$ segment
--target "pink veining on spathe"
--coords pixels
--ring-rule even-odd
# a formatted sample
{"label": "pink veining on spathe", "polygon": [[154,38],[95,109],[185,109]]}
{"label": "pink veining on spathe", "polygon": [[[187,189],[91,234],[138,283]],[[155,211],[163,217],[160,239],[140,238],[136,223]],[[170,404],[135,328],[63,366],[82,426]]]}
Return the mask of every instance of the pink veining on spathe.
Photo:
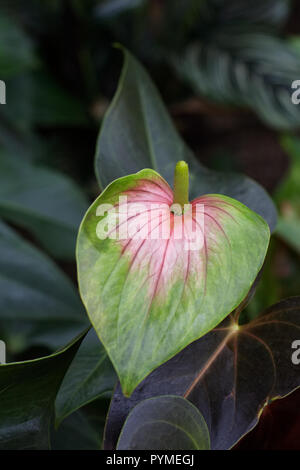
{"label": "pink veining on spathe", "polygon": [[[140,180],[136,188],[125,191],[121,196],[126,196],[126,229],[129,236],[117,240],[122,246],[122,253],[130,256],[130,270],[129,275],[141,276],[141,281],[147,284],[150,300],[162,293],[166,287],[171,287],[176,281],[181,280],[186,284],[190,276],[197,277],[202,280],[203,291],[205,291],[206,276],[209,254],[220,242],[220,237],[226,243],[231,244],[222,225],[223,217],[232,217],[228,209],[230,204],[215,196],[207,196],[198,198],[191,202],[190,210],[181,215],[175,215],[171,209],[173,201],[173,192],[167,183],[161,178],[150,180],[146,179]],[[194,241],[196,232],[200,236],[201,244],[195,249],[188,249]],[[116,229],[121,230],[124,220],[124,215],[122,221],[117,224]],[[117,207],[118,212],[123,213],[124,208],[122,204]]]}

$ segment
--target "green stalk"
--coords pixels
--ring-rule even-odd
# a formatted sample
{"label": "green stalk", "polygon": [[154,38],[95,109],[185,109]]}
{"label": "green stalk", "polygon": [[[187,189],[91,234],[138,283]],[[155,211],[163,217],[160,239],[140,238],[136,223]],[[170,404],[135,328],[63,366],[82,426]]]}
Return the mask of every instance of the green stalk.
{"label": "green stalk", "polygon": [[173,204],[179,204],[183,210],[185,204],[189,204],[189,173],[188,164],[184,161],[179,161],[176,165],[174,175],[174,193]]}

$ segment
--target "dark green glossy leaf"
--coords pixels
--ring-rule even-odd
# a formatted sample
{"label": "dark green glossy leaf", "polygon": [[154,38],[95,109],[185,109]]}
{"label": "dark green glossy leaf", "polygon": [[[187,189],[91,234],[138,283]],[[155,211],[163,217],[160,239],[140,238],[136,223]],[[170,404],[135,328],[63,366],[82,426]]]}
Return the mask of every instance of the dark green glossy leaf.
{"label": "dark green glossy leaf", "polygon": [[88,205],[86,198],[79,188],[67,177],[63,175],[36,165],[13,155],[0,152],[0,216],[15,224],[25,228],[33,233],[36,238],[42,243],[46,250],[58,258],[67,259],[73,259],[75,255],[75,249],[76,235],[80,221]]}
{"label": "dark green glossy leaf", "polygon": [[23,239],[1,221],[0,223],[0,324],[10,351],[17,353],[33,345],[43,345],[53,349],[61,347],[86,327],[88,323],[80,299],[71,282],[56,266],[49,258]]}
{"label": "dark green glossy leaf", "polygon": [[276,210],[269,196],[257,183],[239,174],[223,173],[212,171],[201,165],[179,136],[167,112],[155,87],[144,68],[137,62],[129,52],[125,51],[125,60],[118,88],[112,103],[104,119],[98,140],[95,163],[97,176],[102,189],[113,180],[125,175],[136,172],[144,168],[152,168],[161,174],[172,185],[174,167],[177,161],[184,160],[189,164],[191,174],[190,189],[190,195],[191,199],[202,194],[217,193],[226,195],[238,200],[265,218],[272,231],[276,223]]}
{"label": "dark green glossy leaf", "polygon": [[47,449],[49,445],[49,426],[53,414],[55,397],[61,382],[84,336],[80,336],[59,352],[36,360],[0,365],[0,392],[1,396],[0,419],[0,450],[41,449]]}
{"label": "dark green glossy leaf", "polygon": [[212,449],[229,449],[256,425],[263,408],[273,400],[285,396],[300,386],[300,365],[292,363],[292,343],[300,336],[300,297],[295,297],[280,302],[269,308],[264,314],[248,324],[237,327],[236,319],[229,317],[221,325],[201,339],[193,343],[175,357],[155,371],[140,385],[128,400],[123,396],[119,386],[116,391],[111,405],[106,432],[106,449],[114,448],[125,419],[132,408],[147,398],[164,394],[173,394],[183,396],[197,406],[204,418],[209,428]]}
{"label": "dark green glossy leaf", "polygon": [[52,430],[51,443],[51,450],[100,450],[102,438],[101,433],[101,429],[97,430],[93,427],[88,418],[83,411],[79,410],[68,416],[56,431]]}
{"label": "dark green glossy leaf", "polygon": [[210,446],[208,429],[203,417],[196,407],[182,397],[168,395],[152,398],[140,402],[131,412],[127,418],[118,441],[117,450],[208,450]]}
{"label": "dark green glossy leaf", "polygon": [[54,450],[98,450],[102,449],[103,437],[105,424],[110,402],[109,399],[103,397],[88,404],[66,417],[57,430],[53,425],[51,435],[51,448]]}
{"label": "dark green glossy leaf", "polygon": [[110,395],[116,383],[116,375],[109,359],[93,329],[86,336],[77,353],[63,381],[56,400],[56,417],[57,425],[74,411],[91,402],[105,395]]}

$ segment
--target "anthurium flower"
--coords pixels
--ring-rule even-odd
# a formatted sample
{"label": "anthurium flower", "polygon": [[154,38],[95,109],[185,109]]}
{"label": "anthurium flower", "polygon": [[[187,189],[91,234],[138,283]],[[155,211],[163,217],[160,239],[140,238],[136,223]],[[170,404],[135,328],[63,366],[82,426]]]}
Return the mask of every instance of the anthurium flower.
{"label": "anthurium flower", "polygon": [[114,181],[102,193],[88,210],[80,227],[77,246],[78,275],[81,295],[91,321],[118,374],[124,395],[129,396],[140,382],[153,370],[212,329],[242,302],[255,279],[264,261],[270,237],[268,225],[261,217],[236,200],[219,194],[204,195],[188,203],[188,168],[186,162],[179,162],[175,168],[174,192],[163,178],[153,170],[147,169]]}

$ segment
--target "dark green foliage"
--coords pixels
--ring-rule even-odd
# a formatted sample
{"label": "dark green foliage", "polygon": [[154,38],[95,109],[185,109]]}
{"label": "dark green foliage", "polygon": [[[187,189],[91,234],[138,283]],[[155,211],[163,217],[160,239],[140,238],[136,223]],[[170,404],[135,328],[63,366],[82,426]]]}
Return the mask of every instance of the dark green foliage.
{"label": "dark green foliage", "polygon": [[[299,2],[289,0],[1,0],[0,5],[0,79],[6,83],[6,105],[0,104],[0,340],[6,343],[6,365],[0,365],[0,449],[102,449],[106,421],[106,448],[200,449],[211,448],[229,449],[260,420],[263,431],[259,446],[272,446],[269,429],[264,430],[264,406],[299,387],[299,366],[291,362],[291,342],[299,338],[299,321],[300,249],[299,146],[300,106],[291,101],[293,80],[300,80]],[[90,203],[112,180],[148,167],[157,170],[172,185],[174,163],[183,158],[190,164],[192,197],[211,192],[228,195],[239,200],[264,217],[273,232],[270,248],[264,266],[246,298],[224,323],[151,373],[127,400],[116,386],[109,412],[109,404],[117,376],[102,344],[92,329],[79,296],[76,281],[75,246],[79,225]],[[293,432],[286,418],[275,414],[271,426],[286,431],[288,438]],[[123,56],[111,45],[116,43],[121,44],[125,53],[123,71],[115,97]],[[229,321],[240,314],[240,329],[234,333]],[[96,150],[95,173],[93,163],[99,125],[101,127]],[[299,407],[293,407],[295,419],[299,416]],[[299,442],[297,428],[294,441]]]}

